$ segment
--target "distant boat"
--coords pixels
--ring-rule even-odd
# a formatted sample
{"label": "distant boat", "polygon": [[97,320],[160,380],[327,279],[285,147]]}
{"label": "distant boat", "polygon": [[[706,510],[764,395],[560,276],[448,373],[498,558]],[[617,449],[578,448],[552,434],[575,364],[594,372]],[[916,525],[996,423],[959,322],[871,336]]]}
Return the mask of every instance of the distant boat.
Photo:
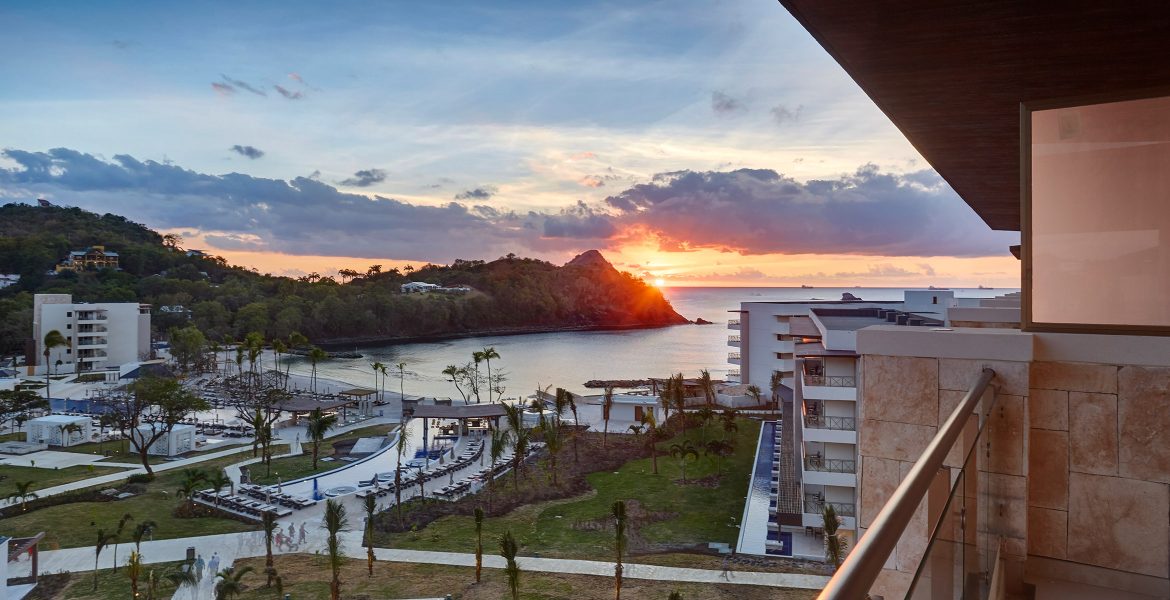
{"label": "distant boat", "polygon": [[979,284],[978,289],[985,290],[993,290],[996,288],[991,287],[987,287]]}
{"label": "distant boat", "polygon": [[814,289],[814,287],[809,285],[803,285],[802,283],[801,288],[804,289]]}

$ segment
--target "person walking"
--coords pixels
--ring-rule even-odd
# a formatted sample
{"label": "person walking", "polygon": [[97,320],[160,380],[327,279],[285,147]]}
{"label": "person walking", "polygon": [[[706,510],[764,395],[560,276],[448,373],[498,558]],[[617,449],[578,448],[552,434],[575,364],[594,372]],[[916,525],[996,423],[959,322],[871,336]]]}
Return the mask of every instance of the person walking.
{"label": "person walking", "polygon": [[303,522],[300,527],[299,534],[299,543],[304,544],[306,541],[306,523],[308,522]]}
{"label": "person walking", "polygon": [[729,580],[730,574],[730,556],[724,555],[722,566],[722,571],[721,575],[725,580]]}
{"label": "person walking", "polygon": [[195,573],[197,580],[202,580],[203,576],[203,572],[205,565],[203,557],[199,553],[194,564]]}
{"label": "person walking", "polygon": [[207,565],[210,573],[213,577],[219,572],[220,559],[217,552],[212,554],[213,555]]}

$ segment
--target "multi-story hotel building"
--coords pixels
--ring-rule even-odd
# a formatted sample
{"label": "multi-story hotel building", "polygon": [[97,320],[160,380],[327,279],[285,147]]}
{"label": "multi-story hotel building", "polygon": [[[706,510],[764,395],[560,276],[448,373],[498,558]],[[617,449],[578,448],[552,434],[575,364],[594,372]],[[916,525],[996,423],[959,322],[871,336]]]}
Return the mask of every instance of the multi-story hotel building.
{"label": "multi-story hotel building", "polygon": [[[46,371],[66,373],[96,371],[149,359],[151,348],[151,320],[150,305],[134,303],[73,303],[70,294],[36,294],[34,298],[33,325],[35,352],[28,363],[37,365],[36,372],[42,374]],[[46,365],[43,345],[45,334],[53,330],[59,331],[69,342],[67,346],[52,348]]]}
{"label": "multi-story hotel building", "polygon": [[1164,2],[924,2],[780,0],[989,227],[1021,232],[1021,296],[979,309],[953,309],[950,327],[868,326],[857,331],[857,543],[823,592],[821,598],[1170,598],[1170,267],[1170,60],[1170,7]]}

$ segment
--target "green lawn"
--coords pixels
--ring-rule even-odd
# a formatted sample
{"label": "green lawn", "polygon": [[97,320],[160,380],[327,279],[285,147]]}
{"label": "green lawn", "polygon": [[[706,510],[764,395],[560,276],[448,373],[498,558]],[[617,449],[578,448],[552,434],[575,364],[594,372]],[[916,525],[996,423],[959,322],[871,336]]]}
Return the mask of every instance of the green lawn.
{"label": "green lawn", "polygon": [[[252,482],[259,484],[272,484],[277,483],[278,478],[283,481],[289,481],[347,466],[350,463],[343,461],[319,461],[316,470],[312,464],[312,443],[302,443],[304,454],[295,456],[273,459],[270,472],[266,474],[266,466],[256,464],[250,467]],[[376,425],[355,430],[321,442],[318,457],[327,457],[333,455],[335,443],[354,440],[364,437],[383,436],[398,426],[395,425]]]}
{"label": "green lawn", "polygon": [[[53,450],[102,456],[101,455],[109,453],[108,457],[102,460],[110,462],[141,464],[141,457],[133,448],[127,439],[113,441],[109,441],[102,444],[94,443],[81,444],[69,447],[58,448],[54,447]],[[250,446],[250,442],[243,439],[232,441],[217,444],[213,447],[186,453],[180,456],[186,458],[193,457],[216,452],[246,444]],[[166,457],[153,455],[148,457],[148,461],[153,465],[168,462]]]}
{"label": "green lawn", "polygon": [[[131,589],[131,582],[125,568],[121,567],[116,571],[107,568],[97,573],[97,590],[93,588],[94,581],[93,572],[81,570],[69,573],[41,575],[38,586],[29,597],[30,600],[102,600],[114,598],[132,598]],[[152,570],[158,581],[155,598],[163,599],[173,597],[176,587],[165,578],[165,574],[173,570],[177,570],[182,562],[143,565],[139,581],[139,590],[140,598],[146,598],[148,590],[147,578]],[[118,558],[120,563],[124,563],[121,553]]]}
{"label": "green lawn", "polygon": [[[502,517],[485,519],[484,539],[497,539],[506,529],[513,532],[524,554],[571,558],[595,558],[612,552],[612,533],[573,527],[577,523],[599,523],[608,519],[613,501],[637,501],[642,511],[657,513],[657,517],[637,527],[651,550],[664,545],[705,544],[709,542],[734,543],[739,534],[735,525],[741,516],[748,487],[760,425],[757,421],[739,419],[735,454],[723,460],[723,476],[717,488],[681,484],[680,463],[667,455],[670,445],[682,442],[683,435],[660,444],[659,475],[652,474],[651,459],[639,459],[628,462],[617,472],[592,473],[588,480],[597,492],[575,498],[522,507]],[[418,532],[382,535],[380,543],[403,548],[465,552],[473,547],[474,523],[472,517],[452,516],[439,519]],[[712,460],[702,456],[687,467],[688,481],[714,474],[718,467]],[[699,444],[701,433],[691,430],[686,437]],[[716,425],[711,425],[709,436],[721,436]]]}
{"label": "green lawn", "polygon": [[84,465],[60,469],[51,469],[5,465],[0,465],[0,498],[7,498],[15,492],[16,482],[34,481],[34,492],[63,484],[125,470],[121,468],[92,465]]}
{"label": "green lawn", "polygon": [[[173,511],[180,501],[175,495],[183,478],[183,468],[158,472],[154,481],[146,485],[146,493],[125,500],[105,502],[78,502],[44,508],[18,516],[5,519],[0,527],[6,536],[30,536],[42,531],[46,532],[45,542],[41,545],[42,549],[66,548],[94,545],[97,528],[113,529],[123,514],[131,514],[137,522],[152,520],[156,522],[155,539],[163,539],[253,530],[253,526],[229,519],[211,518],[180,519],[173,515]],[[211,460],[197,466],[201,469],[211,471],[243,460],[245,456],[237,455]],[[130,539],[127,532],[121,540]],[[126,529],[132,529],[133,522]]]}
{"label": "green lawn", "polygon": [[22,431],[18,432],[12,432],[8,433],[0,434],[0,442],[15,441],[25,441],[26,433]]}

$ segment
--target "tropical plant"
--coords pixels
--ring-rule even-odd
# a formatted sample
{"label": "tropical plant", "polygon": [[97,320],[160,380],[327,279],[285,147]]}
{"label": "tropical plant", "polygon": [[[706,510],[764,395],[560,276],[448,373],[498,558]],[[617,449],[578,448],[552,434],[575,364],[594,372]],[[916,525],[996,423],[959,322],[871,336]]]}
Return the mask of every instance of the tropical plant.
{"label": "tropical plant", "polygon": [[133,516],[126,512],[119,520],[117,527],[113,533],[113,540],[114,544],[113,548],[114,556],[114,563],[113,570],[116,572],[118,568],[117,555],[118,548],[117,541],[121,536],[128,521],[133,520]]}
{"label": "tropical plant", "polygon": [[241,580],[244,576],[253,571],[252,566],[246,566],[238,569],[231,567],[227,567],[221,570],[215,575],[218,579],[215,588],[215,600],[230,600],[237,597],[246,589]]}
{"label": "tropical plant", "polygon": [[732,409],[726,409],[721,413],[720,417],[724,434],[724,439],[726,439],[726,434],[738,432],[737,415],[736,411]]}
{"label": "tropical plant", "polygon": [[476,507],[474,511],[474,516],[476,539],[476,564],[475,571],[476,583],[480,583],[481,579],[483,546],[482,543],[482,530],[484,515],[482,508]]}
{"label": "tropical plant", "polygon": [[284,341],[278,338],[272,340],[271,344],[274,354],[274,368],[278,376],[280,373],[280,359],[282,354],[287,353],[288,348]]}
{"label": "tropical plant", "polygon": [[27,511],[27,500],[35,500],[38,496],[32,490],[36,482],[31,481],[23,481],[13,482],[15,487],[14,492],[7,497],[7,501],[11,504],[20,503],[22,512]]}
{"label": "tropical plant", "polygon": [[750,396],[754,401],[756,406],[763,404],[762,397],[762,391],[759,386],[753,385],[749,385],[746,390],[748,396]]}
{"label": "tropical plant", "polygon": [[779,390],[782,385],[782,373],[779,371],[772,371],[770,378],[769,385],[775,412],[780,412],[780,399]]}
{"label": "tropical plant", "polygon": [[103,529],[99,528],[96,533],[96,542],[94,547],[95,555],[95,561],[93,581],[93,590],[97,591],[98,583],[98,573],[100,554],[111,542],[115,541],[115,536],[112,532],[108,533]]}
{"label": "tropical plant", "polygon": [[140,522],[136,525],[131,535],[135,545],[135,551],[140,552],[141,543],[146,537],[150,536],[152,537],[153,532],[157,527],[157,523],[152,520],[148,520]]}
{"label": "tropical plant", "polygon": [[486,485],[488,489],[488,509],[491,511],[494,493],[495,468],[498,461],[506,453],[509,440],[509,436],[507,432],[494,427],[491,432],[491,447],[489,451],[492,475],[490,476]]}
{"label": "tropical plant", "polygon": [[183,588],[187,587],[191,588],[193,597],[197,590],[199,581],[194,571],[191,567],[190,563],[186,563],[183,568],[169,571],[163,575],[163,578],[173,584],[176,588],[176,593]]}
{"label": "tropical plant", "polygon": [[545,420],[542,416],[541,421],[540,429],[544,443],[549,452],[549,463],[552,479],[552,483],[554,487],[559,487],[558,476],[557,460],[559,453],[563,448],[563,439],[559,426],[550,420]]}
{"label": "tropical plant", "polygon": [[825,503],[822,512],[825,556],[834,573],[839,568],[847,550],[848,543],[844,536],[837,532],[842,519],[837,515],[835,508],[832,504]]}
{"label": "tropical plant", "polygon": [[316,395],[317,371],[317,367],[319,363],[329,358],[329,354],[319,347],[313,346],[308,353],[311,365],[311,392]]}
{"label": "tropical plant", "polygon": [[448,365],[441,373],[450,377],[449,381],[454,384],[454,385],[461,396],[465,404],[469,404],[469,398],[458,382],[466,376],[466,370],[455,365]]}
{"label": "tropical plant", "polygon": [[608,426],[614,402],[614,388],[611,386],[606,386],[603,395],[603,405],[602,403],[604,425],[603,436],[603,449],[607,446]]}
{"label": "tropical plant", "polygon": [[570,392],[566,391],[565,394],[570,410],[573,416],[574,423],[573,436],[574,464],[579,463],[578,448],[578,435],[580,431],[578,415],[578,411],[574,395]]}
{"label": "tropical plant", "polygon": [[273,549],[273,545],[277,523],[275,514],[270,511],[263,511],[261,518],[262,529],[265,545],[265,562],[266,586],[271,587],[275,573]]}
{"label": "tropical plant", "polygon": [[402,510],[402,501],[401,497],[402,483],[401,479],[402,469],[402,461],[409,439],[409,432],[408,423],[402,423],[397,431],[399,435],[396,448],[397,458],[397,466],[395,472],[395,486],[396,508],[400,529],[404,526]]}
{"label": "tropical plant", "polygon": [[58,429],[60,433],[62,445],[70,445],[73,434],[80,434],[84,431],[82,427],[76,423],[67,423],[69,424],[59,425]]}
{"label": "tropical plant", "polygon": [[701,443],[705,443],[706,441],[707,430],[711,422],[715,416],[715,412],[709,405],[705,405],[696,412],[696,416],[700,419]]}
{"label": "tropical plant", "polygon": [[501,555],[506,561],[505,571],[507,578],[512,600],[519,600],[520,569],[516,561],[518,550],[517,544],[513,536],[510,531],[506,531],[501,537],[500,542]]}
{"label": "tropical plant", "polygon": [[45,360],[45,380],[46,384],[45,393],[45,398],[51,398],[50,389],[50,373],[49,364],[51,352],[54,348],[62,347],[63,346],[67,347],[71,345],[69,339],[62,335],[60,331],[54,329],[46,333],[43,339],[43,353]]}
{"label": "tropical plant", "polygon": [[488,374],[488,384],[489,404],[492,400],[492,384],[493,380],[491,370],[491,359],[501,359],[500,355],[494,347],[486,347],[482,349],[481,354],[482,358],[486,363]]}
{"label": "tropical plant", "polygon": [[216,505],[218,505],[218,495],[221,490],[226,487],[234,487],[233,481],[222,471],[217,470],[205,478],[206,483],[211,487],[216,495],[215,500]]}
{"label": "tropical plant", "polygon": [[480,378],[478,369],[479,365],[484,359],[483,353],[480,351],[475,351],[472,353],[473,371],[473,376],[471,380],[471,389],[475,396],[477,404],[481,402],[480,391],[481,380]]}
{"label": "tropical plant", "polygon": [[724,459],[734,451],[734,446],[727,440],[713,439],[706,442],[704,452],[705,456],[711,457],[717,468],[717,474],[722,475]]}
{"label": "tropical plant", "polygon": [[714,381],[707,369],[701,370],[698,382],[704,393],[706,404],[708,407],[712,406],[715,402],[716,395]]}
{"label": "tropical plant", "polygon": [[381,374],[382,370],[385,365],[378,361],[376,361],[370,364],[375,375],[375,384],[374,388],[376,392],[380,391],[379,380],[379,375]]}
{"label": "tropical plant", "polygon": [[679,460],[683,483],[686,484],[687,480],[686,475],[686,467],[688,460],[696,460],[700,457],[698,451],[690,439],[671,445],[669,450],[671,457],[675,458]]}
{"label": "tropical plant", "polygon": [[364,498],[363,505],[366,526],[364,534],[367,552],[367,559],[368,577],[372,578],[375,555],[374,550],[374,522],[377,511],[376,496],[373,494],[369,494]]}
{"label": "tropical plant", "polygon": [[176,491],[177,496],[185,500],[189,508],[193,508],[195,495],[207,480],[207,476],[205,472],[199,469],[184,469],[180,486]]}
{"label": "tropical plant", "polygon": [[615,552],[616,556],[615,569],[615,600],[620,600],[622,583],[623,569],[623,555],[625,551],[627,542],[626,536],[627,518],[625,501],[618,500],[614,502],[612,506],[612,514],[615,520]]}
{"label": "tropical plant", "polygon": [[312,445],[312,467],[315,471],[318,465],[319,449],[321,443],[328,431],[336,425],[338,420],[336,414],[326,414],[318,407],[312,410],[309,415],[307,421],[307,434],[311,441]]}
{"label": "tropical plant", "polygon": [[513,451],[513,471],[514,487],[518,491],[520,473],[530,442],[530,431],[524,427],[523,418],[523,408],[519,405],[504,404],[505,418],[509,426],[508,439]]}
{"label": "tropical plant", "polygon": [[400,382],[400,400],[405,400],[404,389],[404,382],[406,362],[399,362],[394,366],[398,369]]}
{"label": "tropical plant", "polygon": [[331,571],[330,592],[331,600],[339,600],[341,583],[340,578],[340,571],[345,559],[338,534],[348,527],[348,521],[345,507],[339,500],[327,499],[326,504],[323,525],[327,532],[327,550],[328,560]]}
{"label": "tropical plant", "polygon": [[132,551],[126,566],[126,574],[130,580],[131,588],[131,598],[136,600],[139,596],[138,589],[138,583],[142,574],[143,566],[141,556],[138,551]]}
{"label": "tropical plant", "polygon": [[[681,425],[682,434],[685,435],[687,430],[687,415],[685,411],[686,406],[685,387],[685,381],[682,373],[677,373],[671,380],[670,389],[671,400],[678,414],[678,419]],[[670,424],[668,419],[666,424]]]}

